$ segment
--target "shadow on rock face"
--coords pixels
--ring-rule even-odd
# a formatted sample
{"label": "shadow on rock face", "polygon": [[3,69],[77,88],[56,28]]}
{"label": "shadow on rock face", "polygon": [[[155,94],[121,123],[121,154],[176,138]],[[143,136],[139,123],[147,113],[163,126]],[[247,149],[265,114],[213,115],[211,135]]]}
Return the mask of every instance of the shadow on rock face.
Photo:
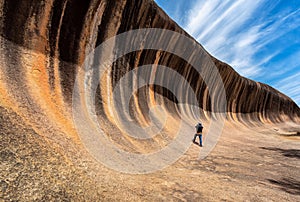
{"label": "shadow on rock face", "polygon": [[283,156],[291,158],[296,158],[300,159],[300,150],[296,149],[284,149],[273,147],[259,147],[262,149],[273,151],[275,151],[281,153]]}
{"label": "shadow on rock face", "polygon": [[300,195],[300,181],[294,180],[296,179],[288,178],[290,179],[284,178],[280,179],[282,180],[278,180],[268,179],[269,182],[280,187],[280,189],[288,193],[296,195]]}

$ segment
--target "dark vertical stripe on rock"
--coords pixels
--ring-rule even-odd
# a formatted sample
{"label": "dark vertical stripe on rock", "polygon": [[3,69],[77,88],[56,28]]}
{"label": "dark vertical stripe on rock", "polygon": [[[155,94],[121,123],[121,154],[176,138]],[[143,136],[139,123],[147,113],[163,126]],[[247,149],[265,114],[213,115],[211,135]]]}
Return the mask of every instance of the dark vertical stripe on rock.
{"label": "dark vertical stripe on rock", "polygon": [[76,70],[76,66],[80,61],[78,59],[80,54],[84,54],[80,48],[80,39],[81,35],[84,31],[84,25],[85,17],[87,13],[89,7],[90,1],[86,0],[87,1],[78,0],[68,1],[63,18],[62,26],[60,30],[59,47],[59,53],[60,59],[64,61],[64,63],[60,63],[59,69],[60,73],[60,79],[64,96],[67,102],[71,101],[73,87],[75,79]]}

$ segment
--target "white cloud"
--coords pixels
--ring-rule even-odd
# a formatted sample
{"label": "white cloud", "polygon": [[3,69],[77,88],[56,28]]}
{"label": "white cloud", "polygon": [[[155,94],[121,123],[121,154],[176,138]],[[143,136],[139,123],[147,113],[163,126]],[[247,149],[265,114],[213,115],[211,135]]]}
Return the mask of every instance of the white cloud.
{"label": "white cloud", "polygon": [[[292,54],[285,58],[273,65],[272,69],[271,70],[273,71],[266,71],[266,75],[270,78],[274,78],[281,77],[285,74],[289,72],[295,71],[296,69],[300,68],[299,60],[300,56],[300,50]],[[280,52],[281,51],[278,51],[278,55]]]}
{"label": "white cloud", "polygon": [[[194,6],[194,9],[190,12],[186,22],[185,29],[191,34],[211,53],[218,58],[232,65],[243,76],[255,78],[263,71],[261,66],[271,60],[279,52],[275,50],[275,53],[271,53],[260,59],[256,58],[258,52],[268,44],[274,41],[285,34],[291,29],[295,28],[300,24],[300,20],[297,20],[293,23],[289,23],[289,29],[284,29],[285,23],[299,12],[300,8],[292,13],[288,13],[283,16],[277,16],[273,19],[268,19],[265,15],[269,12],[265,10],[265,14],[258,16],[257,13],[258,9],[267,8],[271,9],[276,5],[276,1],[271,2],[264,0],[248,1],[250,0],[238,0],[234,1],[228,0],[211,0],[207,1],[203,0],[197,0]],[[253,23],[249,27],[249,21]]]}
{"label": "white cloud", "polygon": [[282,92],[289,95],[296,103],[300,104],[300,78],[300,72],[298,72],[293,75],[283,79],[276,83],[274,86]]}
{"label": "white cloud", "polygon": [[[286,7],[286,10],[282,10],[274,12],[273,10],[280,1],[278,0],[271,1],[263,0],[257,0],[253,1],[249,0],[196,0],[183,27],[203,45],[211,54],[233,66],[241,75],[255,79],[255,78],[268,76],[267,80],[272,80],[284,73],[293,71],[300,66],[299,62],[300,52],[292,55],[294,56],[287,56],[280,61],[271,69],[264,69],[271,61],[275,58],[280,57],[281,51],[286,51],[290,44],[288,43],[275,46],[278,49],[270,49],[266,50],[268,45],[272,44],[276,44],[278,40],[284,38],[290,31],[298,28],[300,23],[300,8],[290,12],[290,8]],[[277,88],[300,103],[299,95],[300,91],[300,76],[298,72],[295,76],[291,76],[280,81],[275,84]]]}
{"label": "white cloud", "polygon": [[208,1],[198,0],[196,4],[188,17],[188,21],[185,29],[194,36],[195,36],[198,41],[204,45],[206,49],[214,55],[235,67],[238,71],[240,73],[245,76],[253,75],[254,76],[261,71],[255,65],[255,70],[253,64],[252,57],[255,53],[251,45],[259,38],[259,26],[254,27],[245,32],[237,34],[239,30],[249,19],[257,8],[262,4],[262,0],[253,1],[243,0],[234,1],[224,0],[212,0]]}
{"label": "white cloud", "polygon": [[[277,86],[281,88],[285,88],[284,87],[288,88],[288,86],[295,86],[296,83],[299,83],[300,84],[300,72],[299,72],[295,73],[295,74],[281,80],[274,85]],[[292,81],[294,82],[289,82]],[[299,86],[300,89],[300,85]]]}

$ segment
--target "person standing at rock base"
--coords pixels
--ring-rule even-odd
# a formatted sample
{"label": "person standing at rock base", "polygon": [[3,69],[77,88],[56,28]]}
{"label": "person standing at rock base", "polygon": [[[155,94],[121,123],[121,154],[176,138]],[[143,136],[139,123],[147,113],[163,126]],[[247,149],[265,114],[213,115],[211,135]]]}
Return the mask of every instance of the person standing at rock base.
{"label": "person standing at rock base", "polygon": [[201,123],[200,122],[195,126],[196,130],[196,134],[194,136],[193,143],[194,143],[198,144],[196,142],[196,138],[199,137],[199,144],[202,148],[202,133],[203,127]]}

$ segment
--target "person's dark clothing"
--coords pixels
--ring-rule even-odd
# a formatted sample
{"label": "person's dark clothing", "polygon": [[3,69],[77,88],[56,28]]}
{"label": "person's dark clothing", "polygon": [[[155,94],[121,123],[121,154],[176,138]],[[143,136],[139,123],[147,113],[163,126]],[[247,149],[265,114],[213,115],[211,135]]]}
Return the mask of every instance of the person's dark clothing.
{"label": "person's dark clothing", "polygon": [[193,142],[196,143],[196,138],[199,137],[199,144],[202,148],[202,133],[196,133],[194,136]]}
{"label": "person's dark clothing", "polygon": [[196,138],[199,137],[199,145],[202,146],[202,133],[203,127],[201,123],[199,123],[194,127],[196,128],[196,132],[197,132],[194,136],[193,142],[196,143]]}
{"label": "person's dark clothing", "polygon": [[195,126],[197,133],[202,133],[203,128],[202,124],[199,123]]}

